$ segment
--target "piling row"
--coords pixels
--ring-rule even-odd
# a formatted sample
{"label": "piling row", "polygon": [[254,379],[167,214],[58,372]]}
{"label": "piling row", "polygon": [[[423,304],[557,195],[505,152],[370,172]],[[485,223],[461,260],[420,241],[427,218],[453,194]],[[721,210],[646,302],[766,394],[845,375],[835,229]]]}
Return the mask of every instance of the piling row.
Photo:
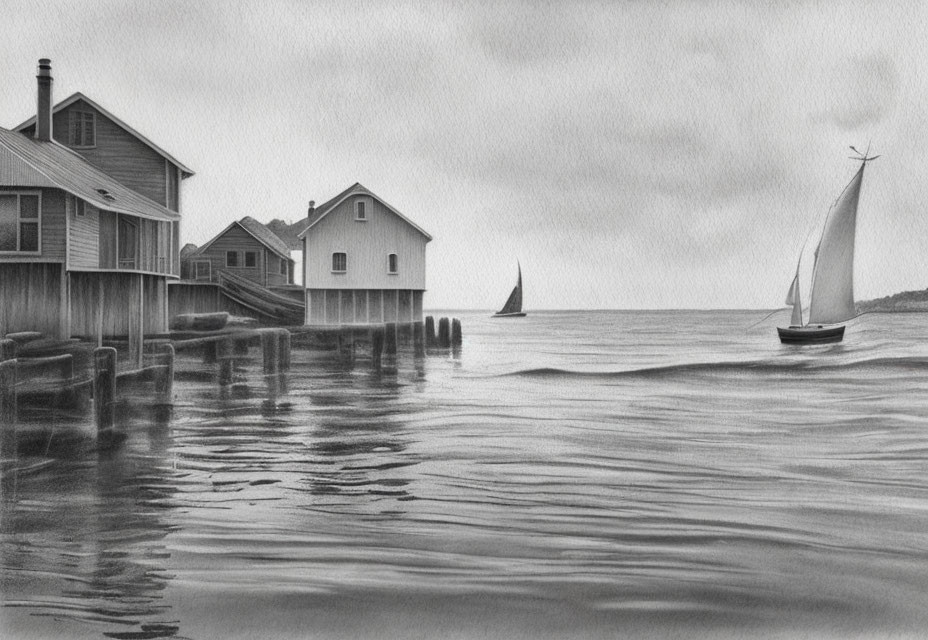
{"label": "piling row", "polygon": [[424,334],[425,347],[429,349],[438,348],[438,349],[459,348],[462,344],[462,326],[459,318],[451,318],[443,317],[438,320],[437,336],[435,332],[435,322],[432,316],[425,317]]}
{"label": "piling row", "polygon": [[[262,329],[177,340],[173,343],[156,341],[145,345],[150,365],[135,371],[118,373],[117,350],[112,347],[98,347],[93,350],[90,386],[93,400],[93,415],[100,440],[112,440],[118,436],[117,386],[127,383],[152,383],[154,396],[162,407],[172,404],[175,357],[175,351],[192,349],[201,350],[204,364],[215,366],[216,381],[221,389],[233,385],[236,360],[248,355],[249,348],[258,342],[262,351],[263,374],[276,377],[291,368],[292,335],[285,329]],[[17,358],[17,341],[3,338],[0,342],[0,425],[14,425],[14,429],[2,429],[5,444],[0,452],[5,456],[10,452],[8,435],[12,433],[15,447],[15,426],[19,401],[17,397],[17,383],[40,370],[46,375],[59,376],[65,389],[78,390],[82,383],[74,386],[74,360],[71,354],[39,358]],[[435,318],[427,316],[424,322],[407,324],[388,323],[366,329],[370,343],[372,367],[381,368],[385,357],[394,367],[400,342],[411,341],[416,359],[423,357],[429,349],[459,348],[463,340],[460,319],[443,317],[437,323],[437,336]],[[365,330],[351,327],[341,327],[337,334],[339,353],[353,360],[357,341],[365,338]]]}

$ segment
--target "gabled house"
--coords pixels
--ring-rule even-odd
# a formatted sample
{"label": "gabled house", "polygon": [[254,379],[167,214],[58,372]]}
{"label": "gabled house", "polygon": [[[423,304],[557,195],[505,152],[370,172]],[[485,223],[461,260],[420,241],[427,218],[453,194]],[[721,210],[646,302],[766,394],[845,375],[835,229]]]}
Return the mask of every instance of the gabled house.
{"label": "gabled house", "polygon": [[293,284],[295,266],[286,243],[263,224],[253,218],[247,216],[232,223],[200,248],[185,257],[182,270],[186,279],[207,282],[218,282],[220,271],[226,271],[243,277],[266,288]]}
{"label": "gabled house", "polygon": [[426,245],[432,238],[428,233],[364,186],[356,183],[316,209],[311,202],[305,227],[298,237],[302,240],[306,314],[306,325],[401,323],[421,322],[425,287]]}
{"label": "gabled house", "polygon": [[43,58],[38,67],[38,115],[12,130],[0,129],[0,334],[32,329],[57,337],[140,337],[145,333],[162,333],[168,330],[167,280],[179,276],[180,182],[192,172],[130,127],[79,93],[53,108],[51,64]]}

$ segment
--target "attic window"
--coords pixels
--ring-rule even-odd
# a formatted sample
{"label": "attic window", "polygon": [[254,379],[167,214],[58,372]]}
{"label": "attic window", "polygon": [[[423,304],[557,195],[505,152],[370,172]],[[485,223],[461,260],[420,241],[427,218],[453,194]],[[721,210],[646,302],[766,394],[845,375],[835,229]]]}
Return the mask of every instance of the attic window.
{"label": "attic window", "polygon": [[367,221],[367,202],[364,200],[357,200],[355,203],[355,207],[356,215],[355,219],[359,221]]}
{"label": "attic window", "polygon": [[68,144],[74,147],[96,147],[95,134],[95,114],[91,112],[71,111],[69,115]]}
{"label": "attic window", "polygon": [[114,201],[117,199],[113,195],[109,193],[106,189],[99,188],[96,190],[106,201]]}

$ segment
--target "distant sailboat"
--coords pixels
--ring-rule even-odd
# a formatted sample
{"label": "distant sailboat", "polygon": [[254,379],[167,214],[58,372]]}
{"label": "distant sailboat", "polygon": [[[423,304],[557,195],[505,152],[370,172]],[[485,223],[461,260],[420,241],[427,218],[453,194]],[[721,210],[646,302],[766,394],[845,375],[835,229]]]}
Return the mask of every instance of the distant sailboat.
{"label": "distant sailboat", "polygon": [[517,283],[502,309],[493,315],[493,317],[524,317],[526,314],[522,310],[522,284],[521,267],[517,262],[518,270],[518,278]]}
{"label": "distant sailboat", "polygon": [[808,323],[803,324],[802,305],[800,291],[799,262],[785,303],[792,306],[791,326],[776,328],[782,343],[825,343],[842,341],[845,329],[844,323],[856,316],[853,288],[853,265],[857,211],[861,186],[866,163],[877,158],[862,154],[856,159],[861,161],[861,165],[828,214],[818,246],[815,252]]}

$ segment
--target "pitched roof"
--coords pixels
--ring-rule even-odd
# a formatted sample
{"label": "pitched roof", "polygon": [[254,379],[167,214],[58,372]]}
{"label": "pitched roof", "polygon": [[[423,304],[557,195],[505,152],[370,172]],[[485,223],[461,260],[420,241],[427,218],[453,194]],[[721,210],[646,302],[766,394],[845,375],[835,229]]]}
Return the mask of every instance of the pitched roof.
{"label": "pitched roof", "polygon": [[247,216],[238,221],[241,226],[271,250],[283,257],[289,259],[289,248],[286,243],[262,223],[249,216]]}
{"label": "pitched roof", "polygon": [[193,255],[200,255],[206,251],[206,249],[235,226],[239,226],[263,245],[284,259],[291,260],[289,253],[289,248],[286,243],[263,224],[248,215],[240,220],[233,222],[196,251]]}
{"label": "pitched roof", "polygon": [[298,235],[299,238],[303,238],[311,228],[348,197],[352,195],[366,195],[376,199],[389,210],[422,234],[428,241],[432,240],[431,235],[375,194],[359,183],[356,183],[315,209],[312,215],[307,217],[307,224]]}
{"label": "pitched roof", "polygon": [[11,186],[53,187],[61,189],[101,209],[155,220],[172,221],[180,219],[180,215],[123,185],[87,161],[83,157],[55,141],[39,141],[20,133],[0,128],[0,175]]}
{"label": "pitched roof", "polygon": [[[191,177],[195,173],[180,162],[170,154],[97,103],[80,92],[77,92],[53,107],[54,114],[80,100],[84,101],[94,108],[163,157],[175,165],[182,171],[182,178]],[[34,124],[37,116],[33,116],[13,129],[19,133]]]}

